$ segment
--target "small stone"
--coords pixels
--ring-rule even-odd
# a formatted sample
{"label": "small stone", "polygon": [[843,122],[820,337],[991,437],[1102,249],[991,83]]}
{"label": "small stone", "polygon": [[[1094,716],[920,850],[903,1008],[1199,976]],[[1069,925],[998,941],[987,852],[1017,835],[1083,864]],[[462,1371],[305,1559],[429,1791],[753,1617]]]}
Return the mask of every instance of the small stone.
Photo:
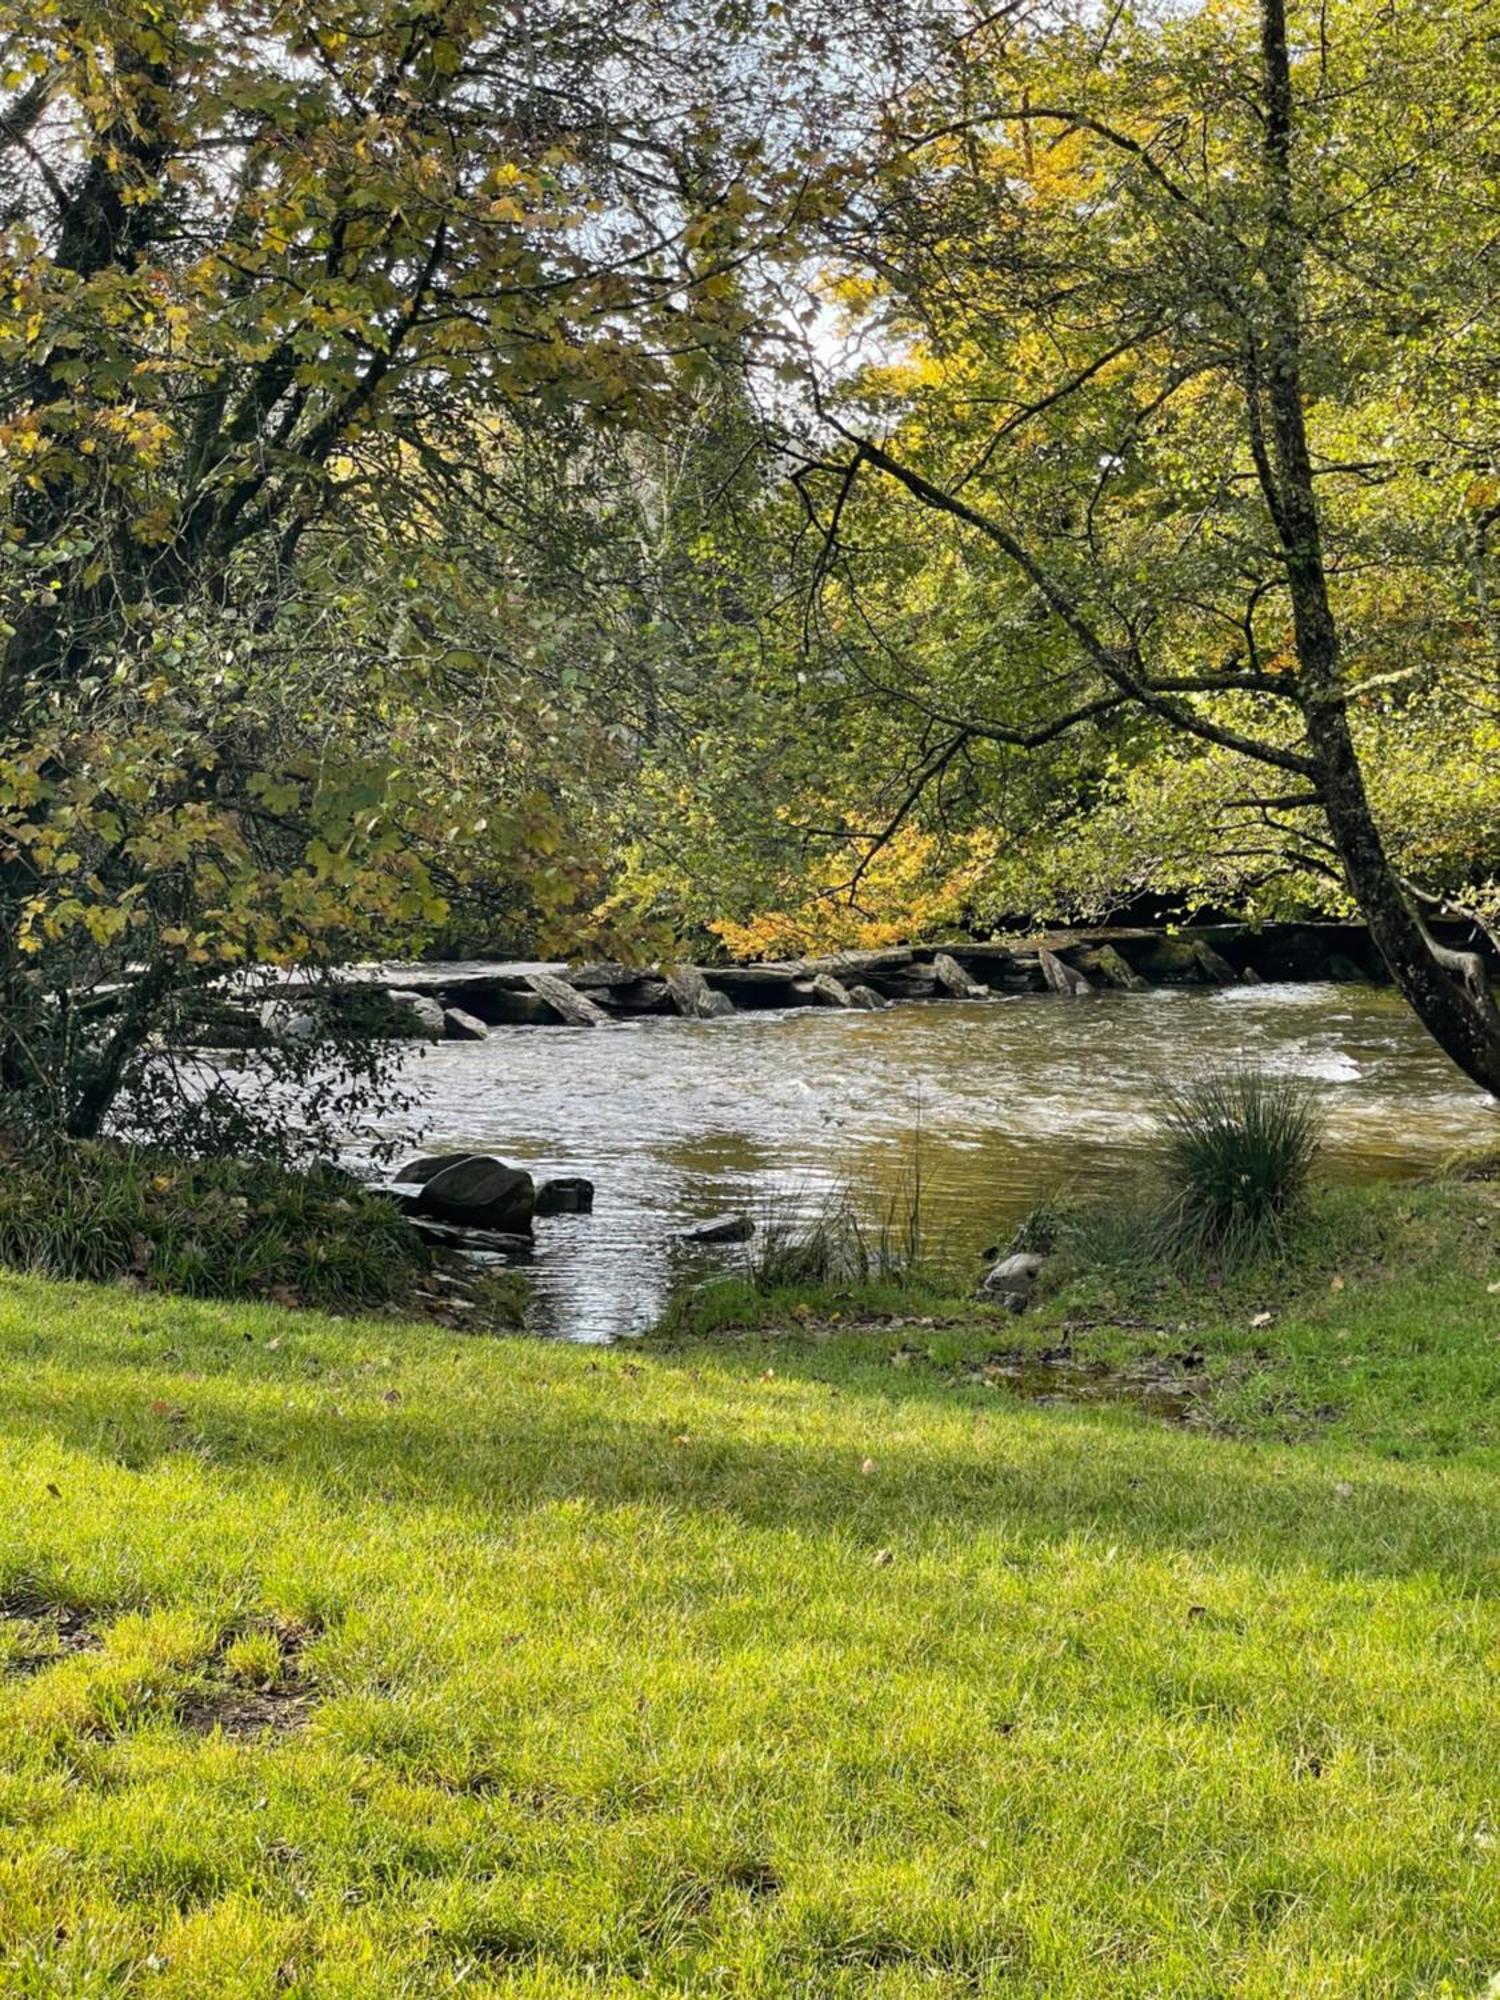
{"label": "small stone", "polygon": [[714,1217],[678,1232],[681,1241],[696,1243],[734,1243],[748,1240],[754,1232],[754,1224],[750,1217],[739,1213],[729,1213]]}
{"label": "small stone", "polygon": [[582,1176],[559,1177],[542,1182],[536,1190],[535,1214],[543,1217],[564,1214],[589,1214],[593,1209],[595,1190],[593,1182]]}

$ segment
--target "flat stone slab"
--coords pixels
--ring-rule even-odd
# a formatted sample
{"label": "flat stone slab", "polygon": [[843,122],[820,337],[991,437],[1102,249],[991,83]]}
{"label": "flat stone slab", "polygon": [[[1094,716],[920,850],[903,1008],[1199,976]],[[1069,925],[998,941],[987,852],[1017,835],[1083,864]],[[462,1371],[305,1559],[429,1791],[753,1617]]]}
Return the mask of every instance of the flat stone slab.
{"label": "flat stone slab", "polygon": [[747,1241],[754,1234],[754,1223],[750,1217],[741,1213],[726,1213],[678,1231],[680,1241],[696,1243],[733,1243]]}

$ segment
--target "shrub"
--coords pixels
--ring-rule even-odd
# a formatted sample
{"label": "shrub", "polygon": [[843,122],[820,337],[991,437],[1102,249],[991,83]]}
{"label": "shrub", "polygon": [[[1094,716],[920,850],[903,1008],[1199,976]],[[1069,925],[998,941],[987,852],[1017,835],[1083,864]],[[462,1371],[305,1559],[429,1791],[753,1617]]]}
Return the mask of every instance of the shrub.
{"label": "shrub", "polygon": [[321,1308],[360,1308],[404,1301],[431,1258],[423,1241],[390,1201],[327,1165],[298,1173],[264,1160],[212,1159],[183,1161],[157,1151],[98,1140],[9,1155],[0,1161],[0,1265],[59,1279],[108,1280],[131,1278],[150,1287],[197,1296],[265,1296]]}
{"label": "shrub", "polygon": [[1249,1068],[1208,1075],[1164,1092],[1157,1115],[1161,1135],[1160,1162],[1168,1193],[1164,1222],[1169,1247],[1183,1253],[1204,1251],[1226,1258],[1246,1257],[1281,1243],[1283,1223],[1303,1197],[1319,1144],[1320,1124],[1311,1094],[1303,1083]]}

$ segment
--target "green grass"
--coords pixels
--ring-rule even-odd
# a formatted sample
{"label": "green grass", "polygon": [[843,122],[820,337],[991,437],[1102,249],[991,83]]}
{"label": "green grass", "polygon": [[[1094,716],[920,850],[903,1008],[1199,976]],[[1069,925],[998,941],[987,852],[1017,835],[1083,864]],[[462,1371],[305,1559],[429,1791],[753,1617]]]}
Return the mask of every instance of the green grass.
{"label": "green grass", "polygon": [[[33,1997],[701,1995],[1295,2000],[1482,1995],[1500,1964],[1500,1293],[1500,1212],[1494,1187],[1395,1193],[1324,1210],[1322,1255],[1197,1298],[1148,1280],[1077,1279],[1020,1321],[898,1290],[874,1303],[824,1295],[780,1302],[799,1330],[722,1332],[599,1352],[17,1279],[0,1281],[0,1646],[0,1992]],[[1036,1407],[964,1372],[997,1349],[1059,1342],[1104,1358],[1201,1347],[1204,1426],[1168,1426],[1121,1404]]]}

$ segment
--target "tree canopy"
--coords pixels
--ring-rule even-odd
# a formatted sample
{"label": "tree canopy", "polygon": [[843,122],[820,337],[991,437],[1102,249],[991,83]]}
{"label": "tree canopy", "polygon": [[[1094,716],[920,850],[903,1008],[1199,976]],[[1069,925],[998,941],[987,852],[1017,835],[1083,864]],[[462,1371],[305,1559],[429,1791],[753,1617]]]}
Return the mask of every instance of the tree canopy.
{"label": "tree canopy", "polygon": [[264,963],[310,971],[443,938],[477,950],[641,947],[696,931],[742,951],[1107,911],[1146,894],[1165,906],[1361,912],[1416,1011],[1470,1076],[1500,1088],[1500,1028],[1478,958],[1433,935],[1434,916],[1492,929],[1500,916],[1500,434],[1496,428],[1496,39],[1481,7],[1243,0],[1215,6],[779,7],[361,0],[0,4],[0,1073],[53,1124],[92,1131],[147,1061],[151,1036],[204,985]]}

